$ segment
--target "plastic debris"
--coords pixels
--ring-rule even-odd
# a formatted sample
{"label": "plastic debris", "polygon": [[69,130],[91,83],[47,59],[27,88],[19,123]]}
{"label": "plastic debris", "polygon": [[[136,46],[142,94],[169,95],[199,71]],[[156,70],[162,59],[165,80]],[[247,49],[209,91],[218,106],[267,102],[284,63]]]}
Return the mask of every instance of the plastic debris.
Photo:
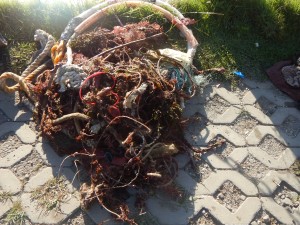
{"label": "plastic debris", "polygon": [[245,76],[242,72],[238,71],[234,71],[233,74],[241,78],[245,78]]}

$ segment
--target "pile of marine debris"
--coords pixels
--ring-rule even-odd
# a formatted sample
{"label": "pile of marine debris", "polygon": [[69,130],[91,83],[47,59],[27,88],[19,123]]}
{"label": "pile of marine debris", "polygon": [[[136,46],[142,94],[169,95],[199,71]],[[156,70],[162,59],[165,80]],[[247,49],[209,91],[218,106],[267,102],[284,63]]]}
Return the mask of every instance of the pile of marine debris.
{"label": "pile of marine debris", "polygon": [[[0,76],[0,87],[7,92],[21,91],[35,106],[35,118],[43,135],[48,138],[58,153],[78,158],[81,166],[85,168],[90,177],[90,182],[84,183],[81,187],[82,206],[86,208],[93,202],[97,201],[118,219],[136,225],[134,220],[129,218],[129,209],[120,193],[128,187],[140,189],[172,187],[178,168],[175,158],[176,153],[195,150],[184,140],[181,115],[185,100],[192,97],[196,91],[193,79],[193,67],[192,63],[198,43],[187,26],[192,20],[185,19],[180,12],[164,1],[152,3],[140,1],[105,1],[72,19],[57,42],[52,36],[41,30],[37,30],[34,39],[42,45],[36,58],[20,76],[7,72]],[[187,53],[168,48],[163,48],[168,38],[160,24],[144,21],[118,26],[110,30],[102,27],[95,26],[100,19],[119,6],[136,7],[147,6],[160,13],[177,27],[188,43]],[[17,84],[9,87],[6,81],[13,79]],[[138,206],[143,207],[140,197]]]}

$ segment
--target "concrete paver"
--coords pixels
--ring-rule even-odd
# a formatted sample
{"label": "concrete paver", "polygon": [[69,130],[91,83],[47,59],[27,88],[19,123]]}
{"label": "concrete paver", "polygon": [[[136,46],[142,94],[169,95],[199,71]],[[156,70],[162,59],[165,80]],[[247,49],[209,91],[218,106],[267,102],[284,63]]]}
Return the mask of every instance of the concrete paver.
{"label": "concrete paver", "polygon": [[[275,192],[285,183],[295,192],[299,195],[300,191],[300,178],[292,173],[289,169],[300,156],[300,133],[290,136],[279,129],[289,116],[300,120],[300,111],[292,107],[286,108],[285,104],[293,101],[281,93],[269,82],[264,83],[252,81],[245,79],[246,91],[237,93],[226,88],[209,85],[198,95],[186,102],[185,117],[193,116],[198,113],[208,121],[207,126],[190,129],[185,134],[188,141],[194,146],[206,146],[208,142],[219,135],[225,138],[227,143],[233,146],[231,151],[225,155],[213,151],[199,156],[201,160],[209,165],[211,171],[205,179],[197,180],[187,168],[191,157],[187,154],[175,156],[179,169],[175,184],[180,187],[188,194],[188,198],[182,203],[174,202],[160,196],[151,196],[146,202],[146,208],[157,220],[160,225],[187,225],[190,219],[203,212],[207,212],[217,221],[221,224],[251,224],[262,210],[272,216],[281,224],[300,224],[300,209],[293,214],[274,200]],[[32,119],[28,110],[18,108],[13,96],[0,92],[0,109],[10,121],[3,120],[0,125],[0,138],[7,133],[15,133],[23,144],[12,152],[0,158],[0,194],[7,190],[14,195],[12,199],[1,203],[0,212],[0,219],[4,218],[6,213],[12,206],[14,201],[21,200],[24,211],[33,224],[62,224],[65,219],[72,216],[79,207],[79,199],[78,192],[80,184],[75,176],[76,170],[71,170],[73,163],[71,158],[66,160],[62,157],[58,156],[46,140],[37,139],[35,131],[31,129],[28,123]],[[32,201],[30,197],[35,188],[43,185],[50,179],[57,176],[58,172],[66,177],[69,197],[62,206],[60,215],[51,211],[47,216],[42,209],[37,208],[37,203]],[[44,162],[45,167],[39,168],[36,174],[20,181],[11,167],[27,157],[34,151],[38,152]],[[221,203],[216,195],[228,180],[246,196],[234,212]],[[254,158],[256,162],[261,163],[269,172],[261,179],[256,182],[252,180],[241,171],[241,166],[250,157]],[[106,210],[95,203],[87,212],[90,218],[97,224],[105,221],[104,225],[115,225],[120,224],[113,219]],[[245,112],[251,116],[258,124],[245,135],[238,133],[231,128],[237,119]],[[260,145],[266,136],[272,136],[287,148],[277,157],[271,156],[268,152],[261,149]],[[216,95],[226,101],[229,105],[222,114],[209,118],[204,106],[208,101],[212,101]],[[267,115],[256,103],[263,97],[275,105],[274,110],[271,115]],[[134,196],[130,197],[130,204],[134,206]],[[133,196],[136,194],[136,190],[128,192]],[[254,168],[259,164],[253,164]]]}

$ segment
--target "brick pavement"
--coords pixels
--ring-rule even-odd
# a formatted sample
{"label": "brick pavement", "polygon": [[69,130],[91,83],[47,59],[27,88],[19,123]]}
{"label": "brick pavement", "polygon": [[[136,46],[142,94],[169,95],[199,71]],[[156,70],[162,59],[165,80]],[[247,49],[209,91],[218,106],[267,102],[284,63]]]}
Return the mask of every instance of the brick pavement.
{"label": "brick pavement", "polygon": [[[231,147],[231,151],[227,154],[217,153],[208,153],[201,156],[201,161],[207,165],[205,179],[196,179],[188,168],[189,159],[188,155],[180,155],[176,157],[180,170],[175,183],[189,196],[184,202],[179,203],[167,199],[162,195],[156,194],[147,199],[146,206],[149,213],[143,216],[152,222],[140,224],[187,225],[191,218],[198,218],[208,213],[212,219],[210,224],[259,224],[259,215],[263,213],[276,220],[278,224],[300,224],[300,208],[299,204],[300,178],[292,173],[289,169],[300,156],[300,114],[297,109],[290,107],[285,107],[291,100],[273,87],[269,82],[259,83],[244,79],[243,91],[234,91],[213,85],[209,85],[203,92],[187,102],[184,116],[198,116],[208,122],[204,125],[191,124],[186,130],[186,138],[193,146],[204,146],[215,137],[222,136]],[[0,221],[4,218],[16,201],[21,202],[24,211],[29,221],[33,224],[65,224],[80,208],[78,189],[80,185],[78,181],[74,180],[75,170],[71,159],[66,160],[55,153],[46,140],[39,138],[37,132],[32,125],[31,112],[20,105],[14,96],[0,92],[0,135],[2,143],[6,143],[5,135],[10,134],[15,136],[21,141],[21,145],[6,154],[0,154],[0,193],[10,193],[13,198],[0,202]],[[59,174],[65,175],[68,197],[61,203],[60,212],[45,212],[31,196],[38,188]],[[227,181],[242,192],[242,202],[236,210],[232,210],[225,204],[221,204],[216,196]],[[18,175],[15,166],[22,162],[26,164],[31,154],[37,154],[43,163],[39,166],[30,161],[35,170],[24,179]],[[107,221],[103,224],[116,224],[105,210],[95,204],[87,213],[95,223]],[[237,119],[246,114],[257,123],[249,132],[242,133],[234,129]],[[226,102],[227,106],[222,113],[214,114],[211,118],[205,108],[207,103],[214,100],[216,96]],[[296,194],[296,203],[291,207],[287,203],[281,204],[277,198],[279,190],[284,187]],[[267,136],[276,140],[277,146],[282,148],[278,155],[272,155],[272,150],[276,151],[276,145],[265,151],[262,143]],[[246,162],[255,169],[259,164],[264,170],[258,173],[261,177],[248,173],[244,168]],[[128,202],[134,202],[134,190],[132,195]],[[58,169],[63,161],[62,168]]]}

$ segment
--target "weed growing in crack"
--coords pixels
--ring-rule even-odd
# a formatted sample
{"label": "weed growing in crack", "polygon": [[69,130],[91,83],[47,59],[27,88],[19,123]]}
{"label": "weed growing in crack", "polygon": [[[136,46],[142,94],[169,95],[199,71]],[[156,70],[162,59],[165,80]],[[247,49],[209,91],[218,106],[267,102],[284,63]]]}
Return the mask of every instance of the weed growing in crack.
{"label": "weed growing in crack", "polygon": [[7,202],[8,200],[12,201],[12,196],[14,195],[10,192],[4,191],[0,191],[0,202],[3,203]]}
{"label": "weed growing in crack", "polygon": [[22,206],[20,201],[16,201],[18,202],[14,202],[13,206],[9,212],[7,214],[6,218],[4,220],[6,224],[11,225],[16,225],[14,224],[23,225],[23,224],[25,225],[27,217],[24,211],[23,210]]}
{"label": "weed growing in crack", "polygon": [[67,188],[67,184],[65,183],[65,179],[62,177],[55,177],[46,182],[43,186],[37,188],[32,192],[31,196],[31,200],[33,201],[37,201],[37,207],[41,207],[42,208],[47,212],[53,210],[56,212],[60,212],[61,210],[60,208],[62,203],[65,202],[68,196]]}

